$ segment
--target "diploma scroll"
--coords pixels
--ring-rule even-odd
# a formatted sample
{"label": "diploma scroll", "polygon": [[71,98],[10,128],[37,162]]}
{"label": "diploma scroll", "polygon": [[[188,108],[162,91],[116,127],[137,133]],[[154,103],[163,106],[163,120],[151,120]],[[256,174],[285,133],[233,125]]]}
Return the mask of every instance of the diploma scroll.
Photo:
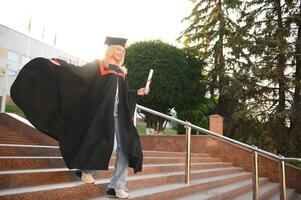
{"label": "diploma scroll", "polygon": [[154,69],[150,69],[148,77],[145,88],[148,89],[149,89],[150,84],[152,80],[153,70]]}

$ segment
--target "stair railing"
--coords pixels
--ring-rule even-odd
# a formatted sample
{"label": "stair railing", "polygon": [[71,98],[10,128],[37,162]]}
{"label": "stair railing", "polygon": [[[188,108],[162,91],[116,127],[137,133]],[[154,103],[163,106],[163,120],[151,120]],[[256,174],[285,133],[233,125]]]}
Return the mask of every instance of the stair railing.
{"label": "stair railing", "polygon": [[[185,183],[188,184],[190,183],[191,169],[191,129],[193,129],[200,132],[214,137],[219,140],[229,142],[244,148],[248,149],[253,152],[253,169],[252,174],[253,196],[253,200],[259,200],[259,183],[258,160],[258,154],[260,154],[278,160],[279,164],[279,170],[280,192],[280,200],[287,200],[286,190],[285,167],[285,161],[292,161],[301,162],[301,158],[286,158],[280,155],[279,156],[261,149],[257,148],[256,146],[252,146],[238,141],[224,136],[192,124],[189,122],[178,119],[148,108],[137,104],[135,112],[141,110],[147,112],[170,121],[176,122],[184,126],[186,130],[186,151],[185,174]],[[134,123],[136,126],[136,117],[134,117]],[[137,116],[136,112],[134,116]]]}

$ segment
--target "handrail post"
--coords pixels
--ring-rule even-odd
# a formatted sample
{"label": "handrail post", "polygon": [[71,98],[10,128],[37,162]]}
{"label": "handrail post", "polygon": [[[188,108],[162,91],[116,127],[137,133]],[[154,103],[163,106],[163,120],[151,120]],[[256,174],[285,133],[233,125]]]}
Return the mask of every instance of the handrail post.
{"label": "handrail post", "polygon": [[253,168],[252,177],[253,193],[253,200],[259,200],[259,178],[258,161],[258,152],[256,151],[257,147],[253,145],[253,146],[255,149],[253,152]]}
{"label": "handrail post", "polygon": [[[280,198],[281,200],[285,200],[287,199],[286,196],[286,184],[285,169],[285,161],[283,160],[279,160],[279,178],[280,186],[279,184],[280,190]],[[281,156],[282,158],[284,157],[282,156]]]}
{"label": "handrail post", "polygon": [[[186,155],[185,172],[185,183],[188,184],[190,183],[191,167],[191,126],[185,126],[186,132]],[[189,121],[188,123],[190,124]]]}

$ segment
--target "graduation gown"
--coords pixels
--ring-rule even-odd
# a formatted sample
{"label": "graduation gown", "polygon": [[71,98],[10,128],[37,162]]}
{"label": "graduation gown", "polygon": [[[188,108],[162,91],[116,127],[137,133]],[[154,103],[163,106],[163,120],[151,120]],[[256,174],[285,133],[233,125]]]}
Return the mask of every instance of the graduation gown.
{"label": "graduation gown", "polygon": [[23,67],[13,84],[11,88],[11,96],[13,100],[24,112],[28,120],[39,130],[57,140],[66,165],[69,169],[107,170],[113,149],[114,137],[114,118],[113,114],[117,83],[119,88],[119,102],[118,107],[122,149],[128,157],[129,163],[129,167],[133,168],[135,173],[141,171],[143,158],[141,146],[138,133],[133,123],[132,118],[136,102],[136,91],[129,91],[126,83],[124,74],[117,66],[111,65],[104,67],[102,62],[96,60],[81,67],[69,64],[62,60],[56,59],[60,63],[60,67],[53,64],[47,59],[43,58],[37,58],[32,60]]}

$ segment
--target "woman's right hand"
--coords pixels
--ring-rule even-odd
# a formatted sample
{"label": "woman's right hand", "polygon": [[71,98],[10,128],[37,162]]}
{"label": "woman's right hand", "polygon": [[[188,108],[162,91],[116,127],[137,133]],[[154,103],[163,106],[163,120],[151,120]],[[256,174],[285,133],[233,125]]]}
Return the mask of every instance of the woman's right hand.
{"label": "woman's right hand", "polygon": [[142,96],[147,95],[149,92],[149,88],[141,88],[137,90],[137,95]]}
{"label": "woman's right hand", "polygon": [[56,66],[60,66],[60,63],[57,61],[53,59],[49,59],[50,62]]}

